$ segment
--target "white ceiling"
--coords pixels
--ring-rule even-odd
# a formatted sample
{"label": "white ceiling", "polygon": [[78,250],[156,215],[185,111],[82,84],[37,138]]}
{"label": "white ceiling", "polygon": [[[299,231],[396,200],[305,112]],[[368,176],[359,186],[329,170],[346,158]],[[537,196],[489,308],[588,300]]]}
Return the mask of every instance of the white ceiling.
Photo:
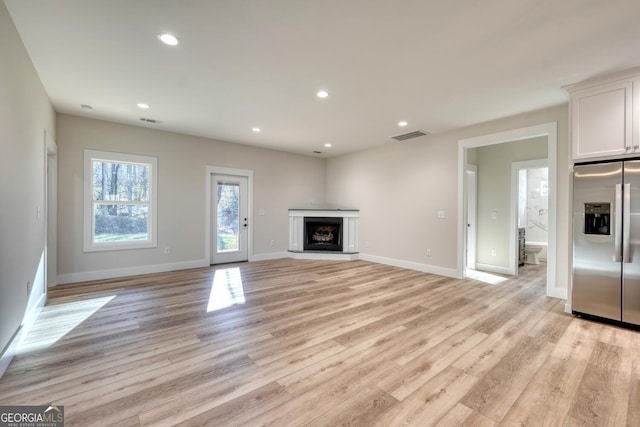
{"label": "white ceiling", "polygon": [[[56,111],[310,155],[317,149],[326,157],[396,142],[389,137],[417,129],[435,133],[567,102],[562,87],[591,77],[640,65],[640,0],[314,0],[4,0]],[[161,44],[156,35],[167,31],[177,36],[181,43],[174,48]],[[321,88],[330,92],[329,98],[320,101],[315,94]],[[141,116],[160,121],[157,125],[142,124]],[[80,110],[81,103],[93,106],[91,114]],[[145,102],[152,107],[143,112],[135,104]],[[404,129],[397,126],[400,119],[410,122]],[[252,132],[252,127],[261,127],[259,135]]]}

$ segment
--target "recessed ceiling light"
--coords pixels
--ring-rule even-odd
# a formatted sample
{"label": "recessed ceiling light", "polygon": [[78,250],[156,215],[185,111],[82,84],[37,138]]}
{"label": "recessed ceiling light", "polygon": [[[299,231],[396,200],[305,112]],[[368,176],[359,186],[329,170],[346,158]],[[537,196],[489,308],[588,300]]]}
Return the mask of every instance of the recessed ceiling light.
{"label": "recessed ceiling light", "polygon": [[321,90],[317,92],[317,97],[322,98],[327,98],[329,95],[327,91],[325,90]]}
{"label": "recessed ceiling light", "polygon": [[332,147],[332,144],[330,143],[326,143],[325,142],[324,147],[328,148]]}
{"label": "recessed ceiling light", "polygon": [[174,36],[168,33],[162,33],[158,35],[158,39],[164,43],[168,45],[173,46],[177,45],[179,43],[178,39]]}
{"label": "recessed ceiling light", "polygon": [[252,130],[254,133],[258,133],[261,132],[261,129],[257,127],[253,127],[255,128],[252,128]]}
{"label": "recessed ceiling light", "polygon": [[142,109],[148,109],[150,108],[148,104],[144,103],[137,103],[137,106]]}
{"label": "recessed ceiling light", "polygon": [[92,107],[89,105],[85,104],[81,104],[80,107],[83,111],[88,111],[88,112],[92,111]]}
{"label": "recessed ceiling light", "polygon": [[408,124],[408,122],[406,121],[400,121],[399,123],[398,121],[398,126],[403,127],[407,126]]}

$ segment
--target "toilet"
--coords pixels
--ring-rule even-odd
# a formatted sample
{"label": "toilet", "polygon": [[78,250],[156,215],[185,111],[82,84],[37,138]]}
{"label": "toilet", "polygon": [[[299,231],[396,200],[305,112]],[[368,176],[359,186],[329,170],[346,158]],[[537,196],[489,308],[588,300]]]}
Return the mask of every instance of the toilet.
{"label": "toilet", "polygon": [[530,264],[538,264],[540,263],[539,259],[539,255],[543,248],[541,245],[525,243],[525,263]]}

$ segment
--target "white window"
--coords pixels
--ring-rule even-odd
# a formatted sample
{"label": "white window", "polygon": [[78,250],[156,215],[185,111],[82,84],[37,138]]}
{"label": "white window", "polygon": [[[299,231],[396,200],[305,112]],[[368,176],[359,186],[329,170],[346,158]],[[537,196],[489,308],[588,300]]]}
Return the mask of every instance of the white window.
{"label": "white window", "polygon": [[84,151],[84,252],[156,247],[157,175],[157,158],[136,155],[88,150]]}

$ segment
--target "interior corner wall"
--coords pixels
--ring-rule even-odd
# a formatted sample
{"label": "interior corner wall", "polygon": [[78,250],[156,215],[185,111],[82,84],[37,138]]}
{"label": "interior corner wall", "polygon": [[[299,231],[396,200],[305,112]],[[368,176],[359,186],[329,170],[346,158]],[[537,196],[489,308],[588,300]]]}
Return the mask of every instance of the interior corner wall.
{"label": "interior corner wall", "polygon": [[0,353],[5,348],[21,325],[28,301],[27,289],[39,284],[34,282],[43,261],[45,238],[44,210],[45,202],[45,150],[44,139],[45,131],[51,136],[55,136],[55,115],[52,106],[11,19],[4,2],[0,2],[0,80],[0,198],[4,202],[0,214]]}
{"label": "interior corner wall", "polygon": [[[557,240],[556,244],[557,268],[556,287],[567,287],[570,274],[568,267],[570,248],[569,176],[568,104],[423,137],[399,143],[390,142],[384,146],[327,160],[327,202],[360,209],[359,230],[359,246],[363,256],[417,267],[425,271],[459,271],[458,254],[463,249],[458,246],[458,236],[463,231],[458,223],[458,148],[460,140],[557,121],[558,134],[557,145]],[[437,217],[440,210],[444,212],[445,218]],[[431,249],[431,256],[427,256],[427,249]]]}
{"label": "interior corner wall", "polygon": [[[213,166],[252,170],[254,174],[252,217],[254,258],[267,258],[285,254],[288,248],[288,209],[308,207],[310,199],[322,205],[325,192],[325,159],[299,155],[141,127],[63,114],[57,114],[58,171],[58,274],[59,284],[103,277],[112,277],[119,272],[133,272],[158,271],[208,265],[205,255],[206,233],[205,203],[206,167]],[[85,149],[153,156],[158,158],[157,248],[83,253],[83,153]],[[164,247],[170,247],[170,255],[164,255]]]}

